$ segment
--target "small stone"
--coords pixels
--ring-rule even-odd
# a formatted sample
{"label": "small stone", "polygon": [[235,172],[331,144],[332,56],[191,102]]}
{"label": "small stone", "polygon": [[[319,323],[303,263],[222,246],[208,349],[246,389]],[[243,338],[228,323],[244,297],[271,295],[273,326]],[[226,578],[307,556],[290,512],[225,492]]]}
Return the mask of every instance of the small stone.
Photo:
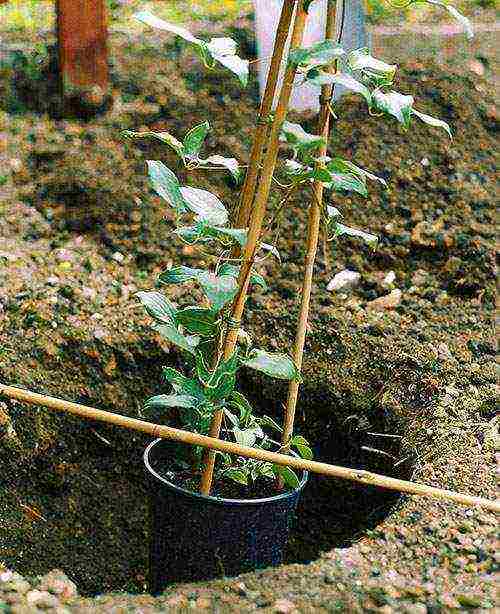
{"label": "small stone", "polygon": [[23,163],[20,159],[12,158],[14,159],[10,159],[9,163],[11,168],[14,173],[17,173],[21,171],[23,167]]}
{"label": "small stone", "polygon": [[443,360],[449,360],[453,361],[455,360],[448,346],[444,343],[440,343],[437,347],[437,350],[439,358]]}
{"label": "small stone", "polygon": [[17,593],[23,595],[27,593],[31,590],[31,585],[24,578],[20,577],[10,581],[6,583],[6,585],[2,587],[3,590]]}
{"label": "small stone", "polygon": [[412,285],[415,286],[422,286],[426,282],[428,275],[427,271],[423,269],[420,269],[416,270],[412,277]]}
{"label": "small stone", "polygon": [[234,592],[241,596],[246,596],[248,591],[247,592],[247,588],[243,582],[238,582],[233,588]]}
{"label": "small stone", "polygon": [[391,287],[394,282],[396,278],[396,275],[394,271],[389,271],[382,281],[382,286],[387,287]]}
{"label": "small stone", "polygon": [[341,289],[345,289],[354,287],[358,285],[360,281],[361,277],[360,273],[346,269],[336,274],[332,280],[328,283],[327,287],[327,291],[337,291]]}
{"label": "small stone", "polygon": [[125,258],[125,257],[122,253],[118,252],[114,252],[112,256],[112,259],[118,263],[121,264],[124,262]]}
{"label": "small stone", "polygon": [[199,597],[196,601],[196,607],[200,609],[205,610],[211,608],[212,604],[212,600],[206,597]]}
{"label": "small stone", "polygon": [[51,286],[57,286],[60,282],[59,278],[56,276],[51,276],[47,278],[47,284]]}
{"label": "small stone", "polygon": [[188,604],[188,600],[185,595],[179,594],[180,595],[175,595],[171,597],[167,600],[166,604],[172,607],[184,607]]}
{"label": "small stone", "polygon": [[58,596],[61,600],[65,601],[76,596],[77,594],[77,589],[76,584],[69,579],[62,571],[56,569],[43,576],[40,580],[38,587],[40,590],[45,591]]}
{"label": "small stone", "polygon": [[26,596],[27,602],[30,605],[32,605],[42,609],[47,608],[52,608],[57,607],[58,603],[58,598],[46,591],[41,591],[36,589],[28,592]]}
{"label": "small stone", "polygon": [[64,249],[59,249],[58,251],[57,249],[55,256],[57,261],[61,263],[64,262],[70,262],[74,260],[74,255],[70,250]]}
{"label": "small stone", "polygon": [[96,296],[96,291],[92,288],[85,286],[84,286],[81,291],[82,295],[83,298],[91,300],[94,300]]}
{"label": "small stone", "polygon": [[104,339],[106,336],[106,331],[102,329],[96,329],[93,334],[94,338],[100,340]]}
{"label": "small stone", "polygon": [[292,602],[286,599],[280,599],[273,604],[273,611],[282,614],[291,614],[298,611],[296,605]]}
{"label": "small stone", "polygon": [[480,61],[475,59],[473,59],[469,61],[469,69],[477,75],[479,76],[483,76],[485,72],[485,68],[484,63]]}
{"label": "small stone", "polygon": [[430,162],[428,158],[426,157],[425,157],[421,159],[421,165],[425,167],[429,166]]}
{"label": "small stone", "polygon": [[366,307],[368,310],[377,311],[381,311],[393,309],[400,304],[402,296],[402,292],[398,289],[394,289],[387,295],[380,297],[369,302]]}

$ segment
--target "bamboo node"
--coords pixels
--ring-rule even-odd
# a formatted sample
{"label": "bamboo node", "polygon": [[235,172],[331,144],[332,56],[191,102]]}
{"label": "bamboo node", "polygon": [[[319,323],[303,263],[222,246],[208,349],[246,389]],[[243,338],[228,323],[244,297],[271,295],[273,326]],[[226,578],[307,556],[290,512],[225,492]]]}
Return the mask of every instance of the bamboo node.
{"label": "bamboo node", "polygon": [[227,326],[228,330],[239,330],[241,324],[241,320],[233,317],[229,317],[227,321]]}

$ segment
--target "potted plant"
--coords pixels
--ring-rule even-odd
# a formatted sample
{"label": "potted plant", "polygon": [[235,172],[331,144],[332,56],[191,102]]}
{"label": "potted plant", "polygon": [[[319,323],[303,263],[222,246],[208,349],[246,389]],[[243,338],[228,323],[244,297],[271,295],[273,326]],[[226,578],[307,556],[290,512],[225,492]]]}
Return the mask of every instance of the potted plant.
{"label": "potted plant", "polygon": [[[367,179],[384,181],[347,160],[327,153],[328,122],[331,112],[331,88],[338,83],[364,97],[371,113],[395,117],[406,129],[414,116],[427,123],[450,131],[446,123],[415,110],[413,98],[391,90],[397,67],[375,59],[364,49],[346,53],[335,40],[328,39],[308,48],[300,48],[309,2],[300,0],[294,15],[292,1],[284,3],[269,76],[241,199],[236,228],[230,226],[228,210],[216,195],[192,186],[182,186],[173,171],[159,161],[147,161],[152,188],[175,211],[177,239],[210,251],[213,266],[205,269],[177,265],[160,274],[159,285],[195,284],[204,298],[194,306],[176,307],[163,292],[154,291],[137,293],[157,333],[179,348],[184,360],[184,369],[164,368],[163,376],[169,391],[146,401],[145,410],[160,409],[187,430],[231,439],[239,444],[312,457],[312,449],[302,436],[293,434],[293,422],[305,331],[309,305],[310,281],[316,250],[319,218],[323,217],[330,238],[346,234],[374,245],[376,236],[344,224],[339,209],[323,202],[323,192],[367,194]],[[151,488],[151,513],[150,589],[158,593],[168,582],[200,579],[220,575],[234,575],[254,568],[279,565],[299,495],[308,475],[297,475],[288,467],[196,449],[190,450],[157,439],[148,446],[143,457]],[[240,327],[248,286],[256,285],[266,288],[266,281],[253,268],[258,252],[278,253],[274,247],[261,241],[262,227],[280,140],[294,155],[282,165],[287,189],[280,211],[300,186],[312,186],[314,191],[308,239],[308,257],[294,360],[282,353],[270,353],[254,346],[250,335]],[[202,149],[210,128],[206,121],[189,129],[183,137],[166,133],[124,133],[129,138],[155,138],[174,150],[186,168],[227,170],[238,182],[242,171],[236,159],[214,155],[203,158]],[[236,389],[237,373],[242,367],[255,369],[269,376],[291,382],[284,428],[271,417],[256,412],[244,395]],[[145,11],[136,16],[144,23],[179,35],[195,47],[207,67],[223,66],[235,73],[245,86],[248,75],[248,62],[239,58],[234,40],[225,37],[204,41],[183,28],[163,21]],[[309,134],[299,125],[285,121],[289,98],[297,72],[305,80],[324,88],[318,135]],[[293,23],[291,45],[277,107],[269,117],[287,37]],[[329,12],[331,35],[333,10]]]}

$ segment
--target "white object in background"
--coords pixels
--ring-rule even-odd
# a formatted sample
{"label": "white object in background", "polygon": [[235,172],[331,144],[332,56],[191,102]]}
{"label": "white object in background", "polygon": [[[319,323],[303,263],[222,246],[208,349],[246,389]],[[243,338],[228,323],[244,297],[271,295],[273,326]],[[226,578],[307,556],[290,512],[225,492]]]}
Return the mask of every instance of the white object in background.
{"label": "white object in background", "polygon": [[[283,0],[254,0],[255,12],[255,22],[259,64],[259,81],[261,97],[265,87],[271,57],[273,52],[274,40],[277,27],[282,8]],[[346,0],[346,14],[344,32],[342,39],[342,44],[347,51],[367,45],[364,21],[363,0]],[[303,46],[304,48],[324,39],[327,0],[314,0],[310,6]],[[319,110],[319,102],[320,88],[305,84],[295,86],[291,96],[290,109],[297,111]],[[281,70],[280,77],[282,77],[284,69],[284,64]]]}
{"label": "white object in background", "polygon": [[327,291],[337,291],[341,289],[353,288],[358,285],[361,279],[360,273],[346,269],[336,274],[332,280],[328,283],[327,287]]}

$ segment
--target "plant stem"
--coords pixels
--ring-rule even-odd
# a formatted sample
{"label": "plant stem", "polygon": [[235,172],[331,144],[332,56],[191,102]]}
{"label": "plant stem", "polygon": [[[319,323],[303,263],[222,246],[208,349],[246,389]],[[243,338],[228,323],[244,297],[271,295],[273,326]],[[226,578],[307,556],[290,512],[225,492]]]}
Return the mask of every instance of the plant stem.
{"label": "plant stem", "polygon": [[[230,358],[235,348],[240,324],[247,296],[249,282],[258,246],[274,171],[277,159],[279,147],[279,138],[282,124],[286,116],[296,73],[296,66],[288,63],[284,76],[279,98],[273,119],[270,131],[267,150],[263,160],[261,179],[257,188],[249,222],[249,228],[238,279],[238,292],[233,302],[224,345],[224,359]],[[290,48],[292,50],[301,46],[307,18],[307,13],[304,2],[300,0],[296,10]],[[210,494],[215,462],[215,455],[214,451],[209,451],[205,457],[200,490],[202,494]],[[216,411],[210,427],[209,435],[215,438],[219,437],[223,411]]]}
{"label": "plant stem", "polygon": [[241,194],[238,212],[235,222],[235,228],[247,228],[249,220],[251,207],[253,201],[263,155],[266,137],[268,133],[270,114],[276,94],[278,79],[286,43],[288,37],[296,2],[284,2],[275,38],[275,42],[264,93],[260,109],[247,171]]}
{"label": "plant stem", "polygon": [[[316,258],[320,231],[321,207],[323,199],[323,182],[315,181],[313,185],[313,198],[309,208],[308,229],[307,233],[306,250],[299,317],[296,333],[293,355],[294,361],[299,371],[301,370],[308,322],[314,266]],[[318,134],[324,138],[325,142],[319,149],[318,156],[323,158],[327,153],[327,146],[330,129],[330,111],[329,106],[333,90],[333,85],[325,85],[321,88],[320,109],[318,121]],[[285,451],[289,449],[289,442],[292,436],[299,388],[299,383],[292,380],[289,384],[287,401],[286,405],[282,440]],[[328,0],[325,40],[335,40],[336,17],[338,6],[343,0]]]}

